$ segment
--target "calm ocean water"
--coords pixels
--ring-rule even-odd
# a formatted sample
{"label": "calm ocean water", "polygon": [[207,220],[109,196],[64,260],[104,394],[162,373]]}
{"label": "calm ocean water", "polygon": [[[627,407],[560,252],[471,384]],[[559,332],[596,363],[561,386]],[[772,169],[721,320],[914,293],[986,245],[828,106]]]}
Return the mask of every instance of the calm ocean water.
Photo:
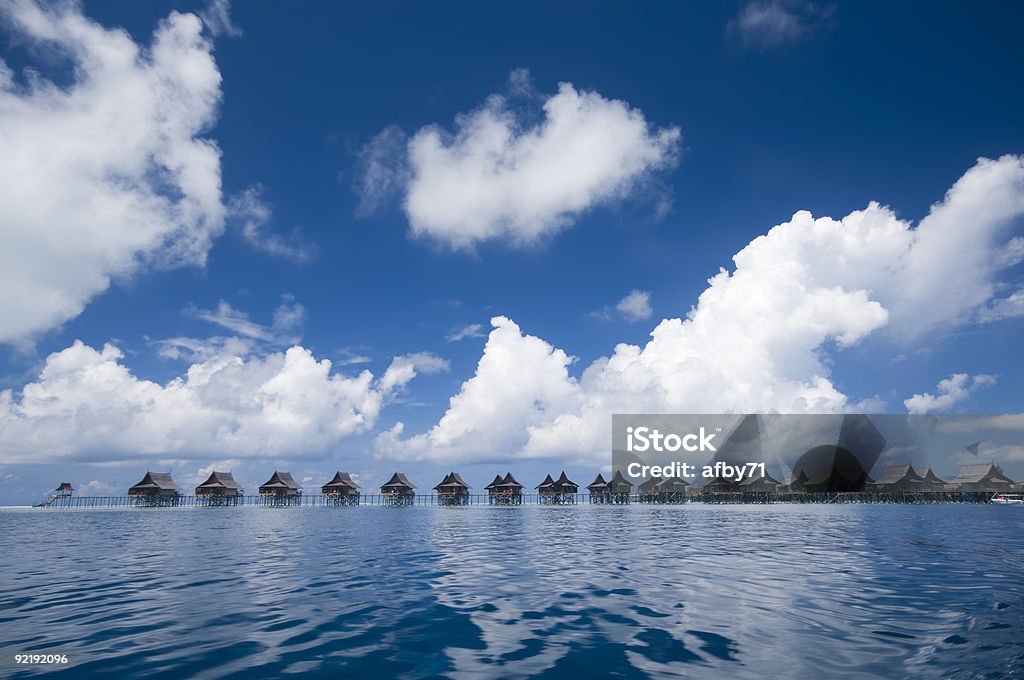
{"label": "calm ocean water", "polygon": [[[354,508],[58,511],[0,510],[0,676],[255,678],[297,673],[354,678],[501,677],[827,677],[1004,677],[1024,674],[1024,509],[984,506],[689,506],[676,507]],[[24,652],[69,654],[68,667],[16,667],[12,656]]]}

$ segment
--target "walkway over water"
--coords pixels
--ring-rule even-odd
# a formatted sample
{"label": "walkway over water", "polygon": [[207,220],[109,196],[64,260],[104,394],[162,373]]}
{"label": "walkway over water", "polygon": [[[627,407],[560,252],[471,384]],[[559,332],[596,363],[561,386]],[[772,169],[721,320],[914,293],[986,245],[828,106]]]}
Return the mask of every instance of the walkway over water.
{"label": "walkway over water", "polygon": [[486,494],[472,494],[454,500],[433,494],[421,494],[401,498],[376,494],[361,494],[356,497],[342,498],[317,494],[300,495],[287,498],[260,496],[217,497],[189,495],[149,498],[137,496],[77,496],[57,497],[38,507],[53,509],[126,508],[288,507],[318,507],[375,506],[383,507],[420,506],[450,507],[455,506],[573,505],[582,504],[616,505],[621,504],[670,505],[697,503],[706,504],[768,504],[777,503],[816,504],[884,503],[893,504],[988,503],[992,495],[988,492],[907,492],[885,493],[863,492],[837,493],[797,493],[777,494],[750,492],[746,493],[699,493],[656,495],[633,494],[626,498],[592,497],[589,493],[567,494],[555,498],[533,493],[525,493],[517,499],[496,499]]}

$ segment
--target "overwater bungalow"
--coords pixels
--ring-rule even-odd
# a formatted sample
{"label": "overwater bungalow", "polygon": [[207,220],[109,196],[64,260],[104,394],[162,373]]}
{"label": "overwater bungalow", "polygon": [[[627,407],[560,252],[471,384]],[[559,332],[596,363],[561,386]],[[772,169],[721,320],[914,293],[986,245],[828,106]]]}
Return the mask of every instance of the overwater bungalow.
{"label": "overwater bungalow", "polygon": [[358,505],[360,495],[358,486],[348,473],[337,471],[335,476],[328,482],[321,487],[321,492],[324,497],[325,503],[329,505]]}
{"label": "overwater bungalow", "polygon": [[621,471],[617,470],[612,479],[608,484],[609,490],[609,502],[615,504],[629,504],[631,495],[633,484],[622,475]]}
{"label": "overwater bungalow", "polygon": [[739,483],[740,490],[745,493],[761,493],[774,494],[778,492],[782,484],[766,471],[763,476],[751,476]]}
{"label": "overwater bungalow", "polygon": [[1000,492],[1010,490],[1013,484],[1012,480],[1005,475],[1001,467],[991,463],[989,464],[980,464],[964,465],[956,477],[952,480],[952,484],[958,485],[960,491],[971,492]]}
{"label": "overwater bungalow", "polygon": [[650,503],[655,501],[655,488],[662,479],[653,477],[641,483],[638,487],[639,500],[643,503]]}
{"label": "overwater bungalow", "polygon": [[244,489],[233,477],[232,472],[223,472],[213,471],[207,480],[196,487],[195,492],[196,496],[204,499],[207,505],[236,505],[244,495]]}
{"label": "overwater bungalow", "polygon": [[52,495],[58,498],[63,498],[72,497],[74,490],[70,482],[61,482]]}
{"label": "overwater bungalow", "polygon": [[680,477],[667,477],[661,478],[653,488],[654,498],[654,502],[662,504],[673,504],[684,503],[686,500],[686,496],[690,483]]}
{"label": "overwater bungalow", "polygon": [[295,481],[289,472],[279,472],[275,470],[270,479],[259,487],[259,493],[264,502],[274,505],[288,505],[301,503],[302,487]]}
{"label": "overwater bungalow", "polygon": [[551,476],[547,475],[545,479],[537,488],[540,503],[545,504],[570,504],[575,503],[578,490],[578,485],[570,480],[563,470],[560,476],[557,480],[552,480]]}
{"label": "overwater bungalow", "polygon": [[922,490],[929,491],[944,491],[947,485],[947,482],[938,477],[930,467],[927,467],[922,470],[915,470],[922,479]]}
{"label": "overwater bungalow", "polygon": [[924,478],[916,472],[912,466],[908,465],[885,466],[883,475],[873,486],[872,490],[883,493],[915,492],[925,490],[926,484]]}
{"label": "overwater bungalow", "polygon": [[452,471],[437,485],[433,488],[437,493],[438,502],[442,505],[469,505],[470,487],[461,477],[458,473]]}
{"label": "overwater bungalow", "polygon": [[797,469],[792,472],[781,485],[779,489],[780,493],[801,493],[805,492],[804,486],[810,479],[802,469]]}
{"label": "overwater bungalow", "polygon": [[601,504],[608,502],[609,492],[609,485],[599,472],[594,481],[587,487],[590,493],[590,502]]}
{"label": "overwater bungalow", "polygon": [[497,474],[493,482],[492,482],[485,487],[488,493],[489,500],[490,504],[497,505],[521,505],[523,500],[522,494],[523,486],[514,477],[510,471],[503,477]]}
{"label": "overwater bungalow", "polygon": [[143,479],[128,489],[128,496],[133,498],[138,502],[145,505],[178,505],[181,495],[180,487],[173,481],[170,473],[156,473],[147,471]]}
{"label": "overwater bungalow", "polygon": [[736,479],[715,476],[707,479],[702,488],[703,493],[707,494],[710,493],[716,494],[727,493],[739,493],[743,491]]}
{"label": "overwater bungalow", "polygon": [[414,500],[416,487],[409,481],[403,473],[395,472],[391,478],[380,489],[385,505],[394,506],[409,506],[413,504]]}

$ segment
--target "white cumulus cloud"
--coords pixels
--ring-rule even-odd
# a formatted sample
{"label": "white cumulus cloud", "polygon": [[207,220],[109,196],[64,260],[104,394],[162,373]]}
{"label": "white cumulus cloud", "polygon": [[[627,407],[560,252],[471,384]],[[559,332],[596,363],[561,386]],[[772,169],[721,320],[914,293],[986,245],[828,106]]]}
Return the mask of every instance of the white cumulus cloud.
{"label": "white cumulus cloud", "polygon": [[138,378],[124,364],[122,351],[109,344],[98,350],[76,341],[71,347],[50,355],[36,381],[26,385],[18,396],[10,390],[0,391],[0,459],[3,463],[72,460],[105,461],[130,460],[145,456],[171,456],[180,460],[191,458],[306,457],[324,454],[342,438],[368,430],[376,423],[382,407],[420,372],[428,373],[446,369],[446,362],[427,353],[396,357],[379,380],[366,370],[350,377],[333,371],[329,359],[317,360],[309,349],[297,346],[261,357],[219,356],[191,365],[184,375],[162,384]]}
{"label": "white cumulus cloud", "polygon": [[909,413],[918,414],[947,410],[971,397],[978,389],[995,384],[997,380],[995,376],[983,374],[972,376],[965,373],[956,373],[938,383],[936,396],[930,393],[915,394],[903,402]]}
{"label": "white cumulus cloud", "polygon": [[[424,433],[407,436],[401,422],[378,437],[374,451],[383,457],[441,459],[493,459],[511,455],[602,460],[607,456],[610,415],[617,412],[835,412],[866,407],[837,389],[830,379],[832,357],[871,334],[885,332],[892,343],[907,342],[931,330],[979,321],[999,299],[1000,254],[1013,247],[1013,229],[1024,212],[1024,160],[1008,155],[996,161],[982,159],[959,180],[916,227],[875,202],[838,220],[801,212],[752,241],[733,257],[735,270],[716,273],[686,317],[661,320],[645,346],[618,344],[611,355],[592,362],[577,378],[568,371],[572,360],[564,351],[525,333],[508,318],[496,317],[474,376],[464,383],[437,424]],[[949,399],[941,390],[939,398],[920,394],[919,399]]]}
{"label": "white cumulus cloud", "polygon": [[616,309],[627,321],[634,322],[649,319],[653,313],[650,303],[651,296],[650,292],[638,290],[634,289],[616,304]]}
{"label": "white cumulus cloud", "polygon": [[[657,128],[648,123],[641,111],[620,100],[606,98],[596,92],[577,89],[566,81],[543,104],[543,119],[533,125],[518,114],[506,96],[492,94],[479,109],[456,117],[454,133],[433,125],[417,131],[405,145],[396,129],[385,130],[363,153],[365,168],[359,187],[362,211],[380,204],[382,197],[397,189],[404,197],[403,205],[414,235],[431,239],[454,249],[470,249],[481,242],[499,240],[518,246],[530,245],[568,226],[581,214],[595,206],[626,197],[653,172],[674,165],[681,133],[677,127]],[[523,96],[522,70],[513,72],[512,97]]]}
{"label": "white cumulus cloud", "polygon": [[71,82],[60,86],[31,70],[20,79],[0,59],[0,240],[0,342],[23,342],[78,315],[91,298],[107,289],[112,279],[128,277],[143,267],[203,264],[212,240],[224,227],[219,148],[203,134],[213,126],[221,96],[221,76],[212,55],[212,45],[197,15],[173,12],[159,24],[148,47],[139,45],[123,30],[104,27],[83,16],[77,3],[66,2],[43,6],[29,0],[0,2],[0,19],[17,40],[65,60],[73,68]]}

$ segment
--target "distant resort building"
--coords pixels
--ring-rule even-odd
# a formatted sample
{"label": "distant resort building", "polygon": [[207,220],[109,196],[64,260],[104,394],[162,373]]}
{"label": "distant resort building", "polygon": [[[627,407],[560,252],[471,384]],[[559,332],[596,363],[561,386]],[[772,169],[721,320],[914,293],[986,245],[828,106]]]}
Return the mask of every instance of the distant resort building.
{"label": "distant resort building", "polygon": [[752,476],[745,479],[738,485],[740,490],[745,493],[764,493],[773,494],[778,493],[782,484],[768,473],[766,470],[764,476]]}
{"label": "distant resort building", "polygon": [[70,482],[61,482],[59,486],[55,490],[52,495],[58,498],[63,498],[72,497],[74,490]]}
{"label": "distant resort building", "polygon": [[655,502],[655,488],[662,478],[656,478],[652,477],[638,485],[638,492],[640,503],[650,503]]}
{"label": "distant resort building", "polygon": [[182,494],[179,487],[173,480],[170,473],[156,473],[147,471],[143,479],[128,489],[128,496],[145,505],[177,505]]}
{"label": "distant resort building", "polygon": [[1013,481],[1004,474],[1002,468],[994,464],[974,464],[963,466],[958,474],[952,481],[961,491],[970,492],[998,492],[1007,491],[1012,488]]}
{"label": "distant resort building", "polygon": [[321,487],[321,491],[327,505],[358,505],[360,495],[358,486],[348,473],[337,471],[334,477],[328,482]]}
{"label": "distant resort building", "polygon": [[664,504],[676,504],[685,502],[687,490],[691,484],[680,477],[668,477],[662,478],[653,486],[654,502]]}
{"label": "distant resort building", "polygon": [[274,505],[285,505],[301,503],[302,487],[295,481],[290,473],[275,471],[270,479],[259,487],[259,495],[264,502]]}
{"label": "distant resort building", "polygon": [[497,474],[493,481],[484,488],[488,494],[489,503],[493,505],[521,505],[523,501],[522,491],[524,487],[514,477],[510,471],[503,477]]}
{"label": "distant resort building", "polygon": [[884,493],[892,493],[922,491],[926,485],[925,479],[915,471],[911,465],[885,466],[883,475],[873,486],[873,491]]}
{"label": "distant resort building", "polygon": [[550,473],[541,484],[536,487],[538,494],[538,499],[541,504],[572,504],[576,502],[576,495],[578,492],[578,485],[570,480],[563,470],[560,476],[557,480],[552,480]]}
{"label": "distant resort building", "polygon": [[385,505],[396,506],[411,506],[414,501],[416,487],[409,481],[403,473],[395,472],[388,482],[387,482],[379,488]]}
{"label": "distant resort building", "polygon": [[602,474],[599,472],[595,479],[587,488],[590,493],[590,503],[606,503],[609,495],[609,485],[604,479]]}
{"label": "distant resort building", "polygon": [[459,474],[453,471],[448,474],[444,478],[434,489],[437,493],[438,503],[442,505],[469,505],[470,486],[463,480]]}
{"label": "distant resort building", "polygon": [[622,475],[621,471],[617,470],[611,481],[607,483],[609,488],[609,502],[616,504],[629,504],[632,492],[633,484]]}
{"label": "distant resort building", "polygon": [[918,470],[917,474],[922,478],[923,482],[922,486],[925,491],[941,491],[945,490],[947,486],[947,482],[938,477],[929,466],[922,471]]}
{"label": "distant resort building", "polygon": [[207,480],[196,487],[195,492],[196,496],[205,500],[207,505],[236,505],[244,495],[244,489],[233,477],[232,472],[223,472],[213,471]]}

